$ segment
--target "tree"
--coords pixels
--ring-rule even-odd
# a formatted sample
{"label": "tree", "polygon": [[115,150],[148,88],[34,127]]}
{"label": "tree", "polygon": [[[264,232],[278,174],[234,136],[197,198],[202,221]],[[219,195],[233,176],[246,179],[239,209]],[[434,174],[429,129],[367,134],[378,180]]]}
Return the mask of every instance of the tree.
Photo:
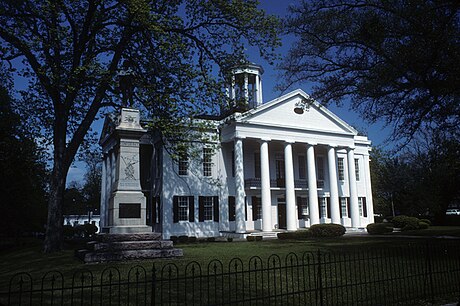
{"label": "tree", "polygon": [[449,130],[457,139],[460,134],[459,124],[460,114],[459,94],[460,90],[460,45],[457,40],[460,35],[459,1],[364,0],[308,0],[291,9],[292,16],[288,17],[285,23],[286,32],[295,35],[298,39],[292,46],[280,68],[284,71],[285,81],[281,86],[285,88],[297,82],[316,82],[313,92],[313,97],[324,103],[335,102],[340,103],[347,98],[351,98],[351,107],[361,112],[362,116],[372,122],[382,119],[394,129],[393,140],[411,140],[416,133],[428,128]]}
{"label": "tree", "polygon": [[375,211],[386,215],[403,214],[414,216],[424,216],[433,218],[438,225],[443,223],[447,206],[460,198],[460,191],[458,187],[460,183],[460,143],[442,131],[438,131],[423,138],[419,137],[409,146],[396,156],[378,149],[373,150],[372,154],[371,165]]}
{"label": "tree", "polygon": [[120,100],[145,104],[154,120],[152,124],[161,129],[177,125],[178,118],[191,117],[198,113],[212,112],[222,97],[222,83],[225,78],[224,72],[229,68],[246,60],[243,52],[247,44],[257,46],[265,58],[273,59],[273,47],[279,43],[276,34],[277,20],[257,9],[257,1],[193,0],[173,1],[131,0],[109,1],[94,0],[76,1],[71,0],[25,1],[5,0],[0,3],[0,55],[3,62],[21,58],[26,65],[16,72],[30,81],[27,92],[23,92],[23,111],[29,114],[30,126],[49,135],[41,139],[50,139],[53,152],[47,227],[44,248],[45,252],[60,250],[62,239],[62,203],[68,170],[90,129],[92,123],[104,107],[120,107]]}
{"label": "tree", "polygon": [[43,231],[46,218],[46,192],[47,188],[46,183],[47,175],[43,155],[32,139],[22,127],[18,114],[14,113],[12,105],[15,105],[8,92],[5,88],[0,86],[0,193],[2,196],[1,204],[2,210],[1,216],[2,234],[11,237],[26,233]]}

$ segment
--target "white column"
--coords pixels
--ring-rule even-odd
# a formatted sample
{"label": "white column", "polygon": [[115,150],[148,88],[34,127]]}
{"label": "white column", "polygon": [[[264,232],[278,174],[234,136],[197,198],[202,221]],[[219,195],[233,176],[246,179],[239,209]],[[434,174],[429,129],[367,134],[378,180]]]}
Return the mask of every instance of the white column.
{"label": "white column", "polygon": [[272,223],[271,200],[270,180],[269,167],[269,161],[268,144],[267,140],[261,140],[260,147],[261,174],[261,188],[262,222],[262,231],[272,231]]}
{"label": "white column", "polygon": [[356,179],[355,165],[354,154],[354,148],[347,148],[348,171],[349,180],[350,198],[350,203],[351,223],[353,228],[356,228],[360,226],[360,220],[358,202],[357,188]]}
{"label": "white column", "polygon": [[261,92],[260,83],[261,85],[260,78],[261,78],[260,75],[256,75],[255,78],[255,86],[256,90],[255,97],[255,101],[254,105],[257,106],[261,104],[261,95],[260,90]]}
{"label": "white column", "polygon": [[245,195],[244,184],[243,151],[243,142],[241,138],[236,138],[234,143],[235,163],[235,186],[236,192],[235,211],[235,215],[236,233],[243,233],[246,231],[245,226]]}
{"label": "white column", "polygon": [[99,208],[100,216],[100,220],[99,225],[100,229],[101,229],[106,226],[106,210],[108,202],[107,195],[107,187],[108,181],[106,175],[107,177],[107,161],[108,159],[106,154],[103,155],[102,166],[102,170],[101,177],[102,175],[101,188],[101,189],[100,210]]}
{"label": "white column", "polygon": [[230,99],[235,100],[235,75],[232,75],[231,87],[231,91],[230,95],[231,93]]}
{"label": "white column", "polygon": [[286,218],[287,230],[293,231],[297,229],[296,210],[295,200],[294,179],[293,163],[292,150],[292,143],[286,142],[284,147],[285,167],[285,176],[286,198]]}
{"label": "white column", "polygon": [[373,223],[374,221],[374,217],[373,202],[372,193],[371,180],[369,162],[369,155],[364,155],[364,172],[366,183],[366,203],[369,223]]}
{"label": "white column", "polygon": [[307,173],[308,175],[309,203],[310,225],[316,224],[320,223],[319,219],[318,196],[317,190],[316,171],[315,163],[314,146],[311,144],[307,144],[307,169],[308,169]]}
{"label": "white column", "polygon": [[249,95],[248,80],[248,74],[246,73],[244,73],[244,98],[247,103],[249,99],[248,100]]}
{"label": "white column", "polygon": [[261,105],[263,102],[262,85],[262,83],[261,76],[259,76],[259,96],[258,105]]}
{"label": "white column", "polygon": [[340,210],[338,192],[338,186],[336,164],[336,157],[335,148],[329,145],[328,150],[328,160],[329,180],[330,192],[331,218],[331,222],[337,224],[341,224],[340,215]]}

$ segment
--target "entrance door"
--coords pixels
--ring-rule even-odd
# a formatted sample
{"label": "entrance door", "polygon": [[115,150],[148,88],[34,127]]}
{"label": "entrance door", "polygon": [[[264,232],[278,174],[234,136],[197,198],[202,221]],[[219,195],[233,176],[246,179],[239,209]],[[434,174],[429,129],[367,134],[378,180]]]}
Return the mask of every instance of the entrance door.
{"label": "entrance door", "polygon": [[280,198],[279,200],[278,198],[278,228],[281,229],[285,229],[287,228],[286,217],[286,205],[285,200],[284,198]]}

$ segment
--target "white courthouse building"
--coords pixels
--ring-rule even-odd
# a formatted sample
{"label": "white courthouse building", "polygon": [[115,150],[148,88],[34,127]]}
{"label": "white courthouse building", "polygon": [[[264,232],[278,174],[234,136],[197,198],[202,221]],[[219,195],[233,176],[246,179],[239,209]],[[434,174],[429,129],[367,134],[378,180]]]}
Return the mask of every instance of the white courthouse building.
{"label": "white courthouse building", "polygon": [[[116,222],[123,226],[130,224],[129,219],[135,217],[146,223],[145,229],[162,233],[164,239],[182,235],[201,237],[229,235],[242,235],[256,231],[267,232],[285,229],[291,231],[321,223],[336,223],[351,228],[359,228],[373,222],[373,210],[369,163],[370,141],[326,108],[313,100],[303,90],[296,90],[263,104],[261,76],[263,72],[261,66],[249,65],[244,68],[234,70],[233,84],[229,86],[228,95],[234,100],[244,101],[242,107],[226,110],[221,116],[207,119],[213,121],[215,128],[211,133],[218,133],[220,141],[214,150],[203,144],[193,144],[202,153],[200,158],[180,158],[174,161],[164,147],[160,139],[145,131],[137,140],[139,144],[138,167],[128,175],[120,157],[125,141],[108,141],[110,132],[105,132],[101,138],[104,154],[101,214],[101,224],[110,232]],[[139,204],[139,209],[118,208],[114,196],[120,188],[120,174],[126,173],[125,179],[139,182],[138,187],[145,197],[145,204]],[[104,129],[109,129],[110,125],[107,121]],[[130,144],[130,151],[137,146]]]}

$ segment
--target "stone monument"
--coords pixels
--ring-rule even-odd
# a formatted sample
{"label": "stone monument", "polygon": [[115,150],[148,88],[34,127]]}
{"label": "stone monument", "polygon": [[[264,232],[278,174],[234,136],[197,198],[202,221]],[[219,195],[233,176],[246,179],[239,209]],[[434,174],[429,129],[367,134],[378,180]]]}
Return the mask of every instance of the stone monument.
{"label": "stone monument", "polygon": [[107,118],[104,127],[100,143],[103,150],[104,158],[102,174],[103,178],[102,182],[101,205],[101,229],[103,233],[117,234],[138,233],[152,233],[152,227],[146,225],[146,199],[142,191],[140,181],[140,163],[139,140],[143,134],[147,132],[140,124],[140,115],[139,110],[130,108],[122,108],[121,113],[117,118]]}

